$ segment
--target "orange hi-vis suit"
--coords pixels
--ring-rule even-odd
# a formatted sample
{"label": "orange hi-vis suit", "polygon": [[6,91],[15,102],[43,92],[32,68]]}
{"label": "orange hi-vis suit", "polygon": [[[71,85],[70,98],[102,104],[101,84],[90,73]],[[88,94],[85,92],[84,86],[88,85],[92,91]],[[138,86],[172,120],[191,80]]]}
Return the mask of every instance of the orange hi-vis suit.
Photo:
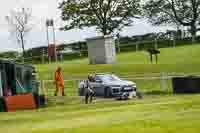
{"label": "orange hi-vis suit", "polygon": [[56,71],[54,77],[55,82],[56,86],[63,88],[64,88],[64,79],[63,81],[62,77],[61,73],[60,73]]}

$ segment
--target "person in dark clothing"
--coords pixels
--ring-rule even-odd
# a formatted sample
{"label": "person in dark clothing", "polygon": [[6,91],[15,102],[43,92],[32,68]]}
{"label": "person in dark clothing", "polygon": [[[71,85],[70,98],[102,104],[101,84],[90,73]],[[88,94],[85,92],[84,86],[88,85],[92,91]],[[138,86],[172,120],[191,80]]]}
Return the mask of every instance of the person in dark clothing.
{"label": "person in dark clothing", "polygon": [[86,83],[85,90],[85,102],[86,104],[91,103],[92,103],[92,102],[94,95],[94,91],[91,89],[93,88],[90,83],[91,81],[92,79],[93,81],[93,76],[89,75],[88,78],[89,79],[84,82],[86,82],[85,85]]}

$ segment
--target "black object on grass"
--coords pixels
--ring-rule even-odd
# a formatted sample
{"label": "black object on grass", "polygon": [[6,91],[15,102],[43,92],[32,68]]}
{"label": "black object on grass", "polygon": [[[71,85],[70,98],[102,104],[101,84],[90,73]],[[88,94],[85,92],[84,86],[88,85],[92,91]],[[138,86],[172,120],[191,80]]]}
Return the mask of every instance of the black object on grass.
{"label": "black object on grass", "polygon": [[150,48],[148,49],[147,50],[148,54],[149,53],[151,63],[153,63],[153,54],[155,56],[156,62],[157,64],[158,60],[158,54],[160,54],[160,51],[158,49]]}

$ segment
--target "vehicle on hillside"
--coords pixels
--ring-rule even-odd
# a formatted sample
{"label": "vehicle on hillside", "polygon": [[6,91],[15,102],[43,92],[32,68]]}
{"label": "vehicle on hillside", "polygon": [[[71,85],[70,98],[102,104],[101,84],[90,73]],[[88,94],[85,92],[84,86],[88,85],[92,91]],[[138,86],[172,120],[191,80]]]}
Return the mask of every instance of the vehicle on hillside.
{"label": "vehicle on hillside", "polygon": [[[141,98],[141,96],[137,89],[136,83],[133,83],[135,82],[120,79],[119,77],[113,74],[95,74],[92,81],[90,81],[90,85],[92,86],[92,90],[93,90],[96,96],[102,96],[106,98],[117,97],[115,98],[123,99],[127,99],[135,97],[137,97]],[[86,80],[82,80],[81,82],[80,80],[78,87],[79,85],[79,95],[82,96],[84,95],[84,89],[86,82]]]}

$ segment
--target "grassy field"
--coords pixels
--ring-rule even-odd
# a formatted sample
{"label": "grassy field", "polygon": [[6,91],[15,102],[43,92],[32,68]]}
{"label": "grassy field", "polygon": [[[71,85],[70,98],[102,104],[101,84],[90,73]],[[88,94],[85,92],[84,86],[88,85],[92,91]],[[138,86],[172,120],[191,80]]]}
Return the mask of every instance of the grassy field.
{"label": "grassy field", "polygon": [[[53,105],[52,102],[49,107],[33,111],[22,111],[11,113],[0,113],[0,131],[3,133],[91,133],[131,133],[135,132],[140,133],[189,133],[199,133],[200,129],[199,122],[200,124],[200,95],[175,95],[168,93],[164,95],[158,94],[154,95],[146,94],[142,100],[135,99],[128,101],[116,101],[112,99],[96,99],[92,105],[85,105],[83,102],[83,98],[77,96],[59,97],[54,99],[59,99],[63,102],[57,105]],[[181,73],[199,73],[200,63],[199,59],[200,55],[200,45],[192,46],[188,46],[168,49],[161,49],[161,53],[158,64],[150,64],[147,52],[127,53],[118,54],[118,63],[114,65],[88,65],[87,59],[70,61],[67,61],[61,64],[56,64],[38,65],[36,66],[39,73],[39,79],[52,79],[53,73],[57,66],[62,66],[64,70],[64,76],[66,80],[72,77],[85,77],[88,73],[97,72],[113,72],[120,75],[132,75],[139,74],[152,75],[152,73],[170,72]],[[137,80],[139,81],[135,81],[138,85],[140,89],[150,92],[156,86],[156,90],[160,89],[159,84],[158,86],[159,81],[150,82]],[[74,87],[73,85],[68,83],[67,86],[73,91]],[[53,84],[47,83],[46,87],[51,88]],[[168,87],[163,91],[169,91]]]}
{"label": "grassy field", "polygon": [[136,52],[123,53],[118,55],[117,58],[118,62],[116,64],[112,65],[88,65],[88,59],[84,59],[71,61],[67,61],[59,64],[53,63],[55,64],[38,65],[36,66],[39,73],[39,78],[42,79],[52,79],[53,73],[57,67],[58,66],[62,66],[63,68],[64,74],[65,79],[71,78],[72,76],[77,77],[81,77],[85,76],[89,73],[98,72],[111,72],[122,75],[148,74],[151,73],[169,72],[184,73],[199,73],[200,63],[200,45],[196,44],[198,45],[187,46],[174,48],[169,48],[161,49],[161,55],[159,56],[159,60],[158,64],[152,64],[150,63],[148,54],[146,51]]}
{"label": "grassy field", "polygon": [[[159,60],[158,64],[155,63],[151,64],[149,60],[149,54],[145,51],[136,52],[122,53],[117,56],[118,63],[111,65],[88,65],[88,59],[84,59],[71,61],[67,61],[59,64],[53,63],[55,64],[38,65],[36,66],[39,73],[39,79],[48,79],[52,80],[54,72],[58,66],[62,66],[63,70],[63,75],[65,79],[71,79],[72,77],[77,78],[86,78],[89,73],[106,73],[104,72],[114,73],[118,75],[131,77],[135,75],[145,75],[145,77],[156,76],[160,76],[160,73],[184,73],[188,74],[193,73],[200,73],[200,45],[196,45],[188,46],[173,48],[169,48],[161,49],[161,55],[159,56]],[[137,83],[138,87],[143,91],[166,91],[171,92],[172,88],[171,84],[171,80],[165,80],[166,87],[161,90],[160,79],[154,80],[142,80],[128,79]],[[71,81],[66,82],[66,87],[68,92],[73,93],[77,93],[77,82]],[[53,91],[54,87],[53,84],[48,82],[46,85],[49,90],[51,90],[50,95],[53,95]]]}
{"label": "grassy field", "polygon": [[186,96],[182,95],[176,96],[166,96],[162,97],[158,96],[148,96],[143,100],[135,100],[119,102],[111,100],[97,100],[94,104],[88,105],[84,105],[80,99],[76,98],[65,98],[66,104],[62,106],[53,106],[34,111],[30,111],[10,113],[0,113],[0,131],[3,133],[90,133],[88,132],[97,133],[107,132],[126,133],[131,133],[135,132],[140,133],[180,133],[199,133],[200,129],[199,123],[200,121],[200,105],[199,103],[200,95],[190,95]]}

